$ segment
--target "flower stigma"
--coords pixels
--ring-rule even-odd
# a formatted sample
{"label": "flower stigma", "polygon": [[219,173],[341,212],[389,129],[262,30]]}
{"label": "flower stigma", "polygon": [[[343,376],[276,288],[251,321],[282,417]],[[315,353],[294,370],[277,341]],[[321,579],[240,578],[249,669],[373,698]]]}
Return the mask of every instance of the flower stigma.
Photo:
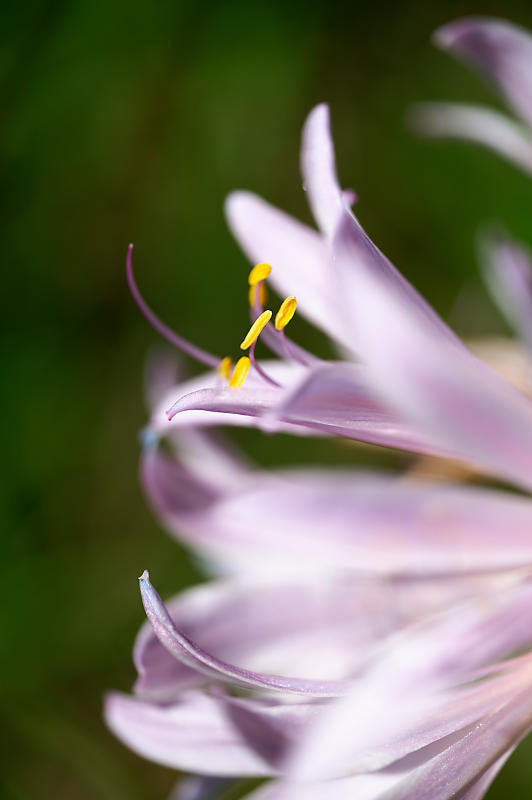
{"label": "flower stigma", "polygon": [[250,368],[251,362],[247,356],[242,356],[237,362],[235,366],[228,385],[232,388],[237,388],[241,387],[247,375]]}

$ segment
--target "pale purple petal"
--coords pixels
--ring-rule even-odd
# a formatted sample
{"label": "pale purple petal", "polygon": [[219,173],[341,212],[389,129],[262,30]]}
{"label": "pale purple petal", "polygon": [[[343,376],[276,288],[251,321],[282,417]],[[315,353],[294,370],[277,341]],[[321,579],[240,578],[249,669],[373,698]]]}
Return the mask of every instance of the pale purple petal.
{"label": "pale purple petal", "polygon": [[[266,371],[289,380],[282,389],[272,388],[264,384],[258,387],[256,379],[236,390],[227,388],[204,388],[186,393],[187,388],[201,384],[202,379],[175,388],[155,411],[150,422],[151,429],[161,435],[192,426],[233,425],[254,426],[269,433],[284,432],[296,435],[338,435],[365,442],[393,448],[457,458],[462,456],[460,449],[452,449],[436,438],[420,434],[417,428],[378,401],[368,385],[369,372],[363,366],[346,363],[336,363],[305,369],[283,365],[284,370],[275,369],[275,362],[265,362]],[[204,384],[210,382],[208,375],[203,378]]]}
{"label": "pale purple petal", "polygon": [[[482,675],[478,668],[511,651],[530,644],[532,635],[527,624],[532,606],[532,588],[526,585],[492,597],[486,596],[460,604],[450,611],[404,631],[384,642],[374,666],[358,679],[351,694],[326,707],[293,756],[290,773],[300,779],[317,780],[360,771],[379,769],[394,761],[471,725],[503,702],[509,702],[530,679],[530,656],[524,657],[505,669],[497,667],[491,670],[502,674],[480,683],[471,683]],[[515,614],[523,616],[525,623],[514,626]],[[447,687],[466,682],[470,685],[449,691]]]}
{"label": "pale purple petal", "polygon": [[528,129],[496,111],[486,108],[471,105],[441,102],[419,104],[412,109],[408,118],[409,123],[416,133],[429,138],[452,138],[461,139],[478,144],[494,151],[527,173],[532,174],[532,137]]}
{"label": "pale purple petal", "polygon": [[483,237],[481,252],[486,281],[493,298],[505,316],[508,322],[516,331],[532,353],[532,257],[524,246],[512,241],[509,237],[492,235]]}
{"label": "pale purple petal", "polygon": [[[168,611],[175,625],[203,648],[226,660],[256,671],[280,674],[292,674],[318,679],[344,678],[359,672],[373,656],[378,643],[403,628],[473,597],[481,597],[487,613],[497,597],[508,591],[509,578],[503,576],[437,580],[379,580],[338,578],[325,580],[312,574],[304,577],[274,580],[255,575],[245,580],[215,581],[187,590],[168,602]],[[145,623],[135,643],[134,658],[139,674],[134,690],[142,696],[163,701],[173,700],[185,688],[204,684],[204,676],[174,658],[159,641],[150,625]],[[527,599],[523,596],[499,620],[504,638],[494,634],[493,627],[481,627],[475,639],[476,656],[482,664],[495,653],[505,652],[528,640],[527,615],[522,613]]]}
{"label": "pale purple petal", "polygon": [[525,121],[532,125],[532,37],[528,31],[506,21],[493,18],[471,17],[458,20],[442,27],[435,33],[434,38],[437,45],[462,58],[480,71],[497,86],[508,102]]}
{"label": "pale purple petal", "polygon": [[327,697],[338,696],[346,692],[348,684],[344,681],[323,681],[263,674],[234,665],[217,658],[201,648],[178,629],[173,622],[164,604],[149,580],[146,570],[139,580],[144,607],[148,618],[158,638],[170,653],[185,664],[210,677],[253,688],[305,695],[312,697]]}
{"label": "pale purple petal", "polygon": [[230,572],[278,574],[287,571],[346,571],[423,576],[481,572],[532,566],[532,500],[491,490],[410,480],[379,474],[346,471],[292,470],[274,473],[250,470],[246,481],[238,478],[223,488],[209,476],[210,461],[187,468],[161,449],[149,449],[142,457],[142,479],[146,494],[166,528],[195,548],[199,548]]}
{"label": "pale purple petal", "polygon": [[[369,382],[384,401],[418,428],[421,433],[460,453],[463,458],[477,463],[525,488],[532,488],[532,406],[529,400],[514,389],[464,347],[439,334],[423,313],[409,302],[399,291],[393,291],[387,283],[376,278],[368,271],[360,284],[358,299],[353,297],[351,302],[356,305],[356,323],[369,373]],[[347,218],[338,238],[338,258],[348,262],[351,256],[351,222]],[[383,327],[378,324],[379,318],[383,320]]]}
{"label": "pale purple petal", "polygon": [[450,800],[457,797],[464,789],[473,788],[485,775],[486,771],[496,767],[532,728],[532,695],[529,685],[509,702],[500,707],[495,706],[492,712],[484,717],[481,725],[477,725],[456,743],[452,744],[439,755],[416,769],[396,788],[383,795],[382,800]]}
{"label": "pale purple petal", "polygon": [[301,153],[301,169],[305,188],[314,217],[321,231],[328,236],[334,235],[344,201],[337,177],[334,148],[330,132],[330,123],[329,110],[327,104],[320,104],[313,109],[308,116],[304,126]]}
{"label": "pale purple petal", "polygon": [[227,717],[223,706],[218,699],[198,692],[187,692],[182,695],[177,703],[167,706],[161,706],[113,692],[107,696],[105,704],[105,720],[115,735],[130,748],[143,757],[172,768],[209,775],[250,775],[265,776],[274,774],[275,770],[250,746]]}

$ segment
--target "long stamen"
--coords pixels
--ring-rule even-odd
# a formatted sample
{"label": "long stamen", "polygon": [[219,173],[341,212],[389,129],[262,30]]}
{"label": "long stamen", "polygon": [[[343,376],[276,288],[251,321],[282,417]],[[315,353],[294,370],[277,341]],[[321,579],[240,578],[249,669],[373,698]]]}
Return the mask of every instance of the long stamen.
{"label": "long stamen", "polygon": [[[266,381],[272,385],[278,387],[281,385],[273,379],[260,367],[255,358],[254,352],[259,335],[269,322],[273,314],[269,309],[261,313],[252,324],[249,331],[240,345],[241,349],[249,349],[249,358],[256,372]],[[260,266],[268,266],[266,265],[257,265]]]}
{"label": "long stamen", "polygon": [[[294,343],[284,334],[284,330],[278,330],[268,323],[263,330],[262,339],[272,352],[281,357],[285,356],[299,364],[306,366],[316,359],[313,355]],[[265,280],[271,272],[271,267],[267,264],[259,264],[251,269],[248,280],[250,284],[249,295],[252,322],[263,313],[266,296],[266,289]],[[285,303],[290,300],[295,301],[295,297],[286,298]],[[289,322],[288,318],[285,325]]]}
{"label": "long stamen", "polygon": [[259,365],[255,358],[254,354],[257,340],[255,340],[252,344],[249,350],[249,359],[251,363],[256,372],[267,382],[275,387],[280,388],[282,384],[280,384],[268,375],[264,369]]}
{"label": "long stamen", "polygon": [[126,271],[129,288],[132,296],[139,309],[148,322],[159,334],[173,345],[198,361],[210,367],[217,368],[221,360],[220,358],[196,346],[176,333],[162,322],[149,307],[143,298],[136,284],[133,271],[132,260],[132,256],[133,244],[129,244],[126,261]]}

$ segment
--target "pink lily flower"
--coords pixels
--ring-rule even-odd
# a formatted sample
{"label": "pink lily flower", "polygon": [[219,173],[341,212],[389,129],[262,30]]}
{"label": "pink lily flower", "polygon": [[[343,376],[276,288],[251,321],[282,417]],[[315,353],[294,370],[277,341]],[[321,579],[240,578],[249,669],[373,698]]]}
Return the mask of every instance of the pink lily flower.
{"label": "pink lily flower", "polygon": [[447,103],[421,103],[411,111],[410,120],[417,132],[428,137],[449,137],[467,140],[489,148],[513,163],[528,174],[532,174],[532,37],[527,30],[506,21],[493,18],[471,17],[458,20],[442,27],[433,35],[436,46],[453,54],[483,74],[497,89],[508,106],[517,115],[517,121],[492,109],[469,104]]}

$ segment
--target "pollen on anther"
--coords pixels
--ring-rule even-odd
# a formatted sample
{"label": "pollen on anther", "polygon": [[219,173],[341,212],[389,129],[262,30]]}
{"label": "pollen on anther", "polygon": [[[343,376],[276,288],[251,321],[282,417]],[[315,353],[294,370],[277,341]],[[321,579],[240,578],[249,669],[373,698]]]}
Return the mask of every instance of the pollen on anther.
{"label": "pollen on anther", "polygon": [[248,332],[239,347],[244,350],[248,349],[257,339],[263,329],[272,317],[272,313],[270,310],[266,310],[260,314],[251,326]]}
{"label": "pollen on anther", "polygon": [[264,280],[270,275],[271,271],[271,266],[266,263],[261,263],[254,266],[249,273],[248,282],[250,286],[253,286],[260,282]]}
{"label": "pollen on anther", "polygon": [[224,379],[228,380],[230,376],[233,363],[233,360],[229,356],[225,356],[220,362],[217,368],[217,373]]}
{"label": "pollen on anther", "polygon": [[284,329],[294,316],[297,306],[297,299],[293,296],[288,296],[282,303],[275,317],[275,328],[280,331]]}
{"label": "pollen on anther", "polygon": [[232,388],[237,388],[241,387],[249,371],[251,362],[247,356],[242,356],[237,362],[235,366],[231,377],[229,381],[229,386]]}

